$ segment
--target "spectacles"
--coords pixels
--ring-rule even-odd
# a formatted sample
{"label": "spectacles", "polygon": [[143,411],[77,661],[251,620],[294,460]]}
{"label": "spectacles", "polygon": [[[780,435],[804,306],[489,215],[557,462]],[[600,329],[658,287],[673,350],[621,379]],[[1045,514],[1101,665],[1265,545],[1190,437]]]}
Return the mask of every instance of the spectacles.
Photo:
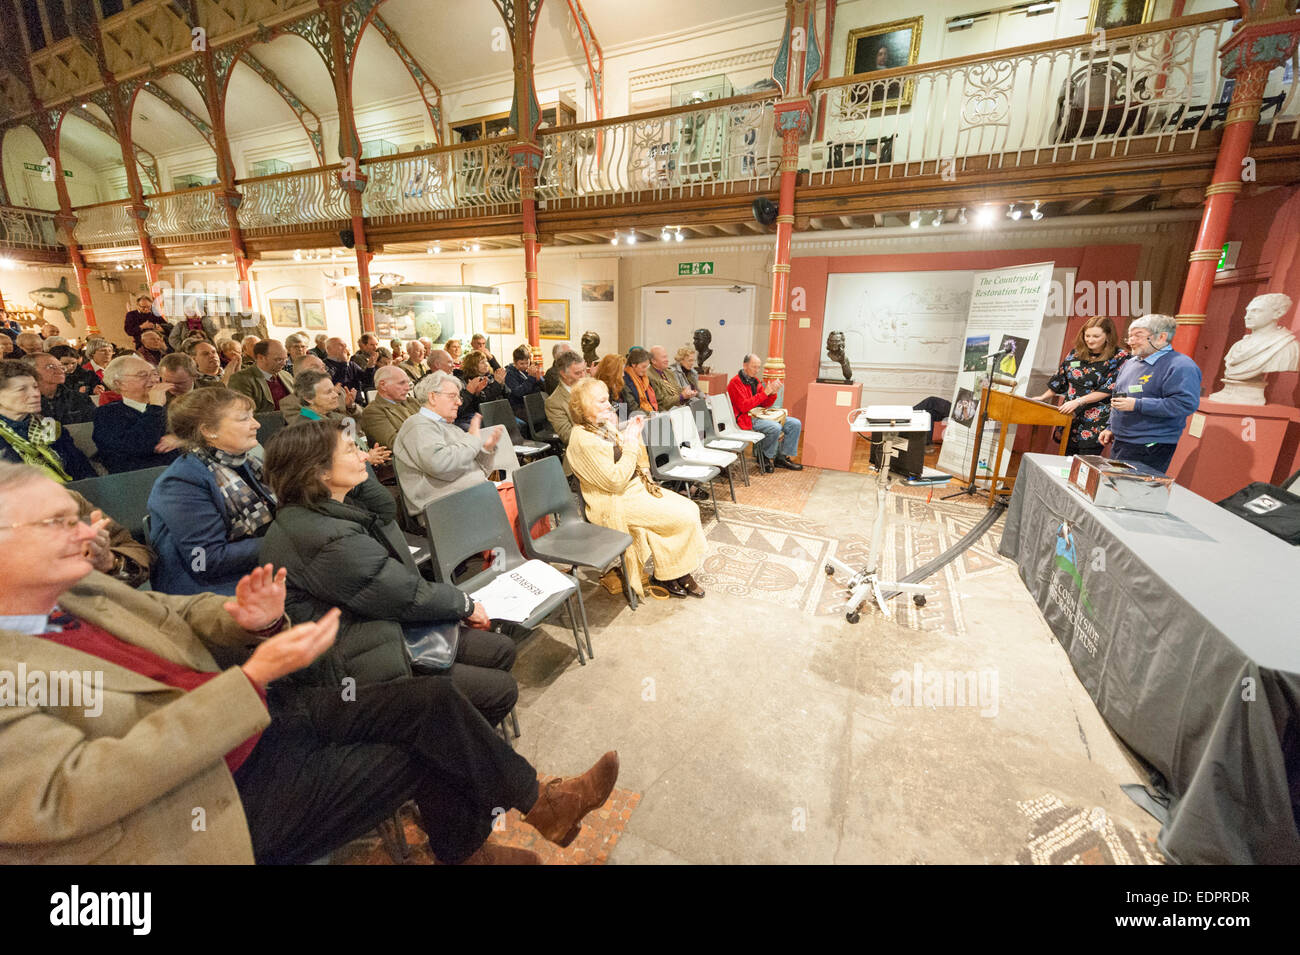
{"label": "spectacles", "polygon": [[0,525],[0,530],[6,530],[27,527],[61,527],[65,533],[72,533],[82,522],[81,517],[77,515],[66,516],[66,515],[46,519],[41,521],[25,522],[4,525]]}

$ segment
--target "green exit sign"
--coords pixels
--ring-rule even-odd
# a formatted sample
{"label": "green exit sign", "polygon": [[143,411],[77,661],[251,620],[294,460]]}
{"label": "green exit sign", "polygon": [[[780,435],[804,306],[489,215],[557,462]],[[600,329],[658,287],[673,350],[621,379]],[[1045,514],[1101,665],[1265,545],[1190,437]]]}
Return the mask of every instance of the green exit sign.
{"label": "green exit sign", "polygon": [[713,262],[677,262],[677,275],[713,275]]}
{"label": "green exit sign", "polygon": [[1228,241],[1223,246],[1222,253],[1216,265],[1216,271],[1220,271],[1236,268],[1238,256],[1241,246],[1241,242],[1236,242]]}
{"label": "green exit sign", "polygon": [[[38,164],[25,162],[23,164],[25,170],[36,172],[44,172],[47,167],[42,164]],[[69,178],[73,177],[73,171],[66,169],[63,172],[65,178]]]}

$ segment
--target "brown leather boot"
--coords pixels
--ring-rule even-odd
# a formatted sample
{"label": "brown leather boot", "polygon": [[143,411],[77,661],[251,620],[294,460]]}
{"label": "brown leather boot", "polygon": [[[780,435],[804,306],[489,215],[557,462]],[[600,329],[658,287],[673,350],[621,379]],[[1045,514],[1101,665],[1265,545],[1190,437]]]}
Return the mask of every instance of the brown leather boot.
{"label": "brown leather boot", "polygon": [[540,857],[530,850],[520,849],[506,846],[487,841],[475,852],[459,865],[542,865]]}
{"label": "brown leather boot", "polygon": [[535,828],[545,839],[562,847],[570,845],[580,832],[582,819],[588,813],[600,807],[608,800],[617,780],[619,763],[617,751],[605,753],[584,775],[568,778],[556,778],[544,783],[539,783],[539,795],[536,803],[524,817],[524,821]]}

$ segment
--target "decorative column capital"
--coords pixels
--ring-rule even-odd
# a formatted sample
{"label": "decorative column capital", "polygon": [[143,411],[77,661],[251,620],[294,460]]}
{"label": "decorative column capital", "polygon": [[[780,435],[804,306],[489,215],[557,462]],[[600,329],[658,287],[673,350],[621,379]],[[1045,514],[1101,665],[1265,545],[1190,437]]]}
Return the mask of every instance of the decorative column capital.
{"label": "decorative column capital", "polygon": [[1252,67],[1262,67],[1267,72],[1284,63],[1295,49],[1300,36],[1300,17],[1291,16],[1273,19],[1243,23],[1221,47],[1222,71],[1226,77],[1234,78]]}
{"label": "decorative column capital", "polygon": [[512,144],[508,147],[508,152],[515,167],[521,170],[529,169],[535,173],[539,171],[542,163],[543,155],[543,148],[535,142],[520,141]]}
{"label": "decorative column capital", "polygon": [[777,130],[781,133],[797,132],[801,137],[810,127],[812,113],[811,100],[807,97],[780,100],[775,105],[775,118]]}

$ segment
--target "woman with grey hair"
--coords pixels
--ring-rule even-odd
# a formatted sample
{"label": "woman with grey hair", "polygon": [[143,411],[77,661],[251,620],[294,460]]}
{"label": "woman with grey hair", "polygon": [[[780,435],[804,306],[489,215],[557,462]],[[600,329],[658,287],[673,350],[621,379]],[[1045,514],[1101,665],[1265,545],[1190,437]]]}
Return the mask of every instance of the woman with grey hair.
{"label": "woman with grey hair", "polygon": [[678,349],[675,355],[675,359],[669,368],[681,388],[689,388],[699,393],[698,376],[694,369],[697,358],[697,354],[693,346],[687,345]]}

